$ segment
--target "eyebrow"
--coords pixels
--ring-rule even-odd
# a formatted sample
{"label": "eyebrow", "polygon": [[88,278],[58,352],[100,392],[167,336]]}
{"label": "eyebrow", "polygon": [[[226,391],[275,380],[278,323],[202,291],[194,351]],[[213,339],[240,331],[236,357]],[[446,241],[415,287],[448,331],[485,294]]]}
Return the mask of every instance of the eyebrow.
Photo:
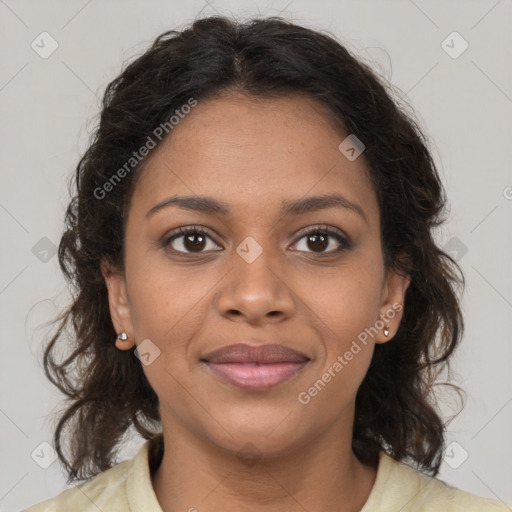
{"label": "eyebrow", "polygon": [[[368,225],[368,219],[362,207],[337,194],[328,194],[320,196],[313,196],[297,199],[283,204],[280,212],[280,216],[299,215],[335,207],[347,209],[359,215]],[[150,209],[146,214],[146,218],[167,207],[174,206],[184,209],[202,213],[217,214],[224,216],[230,215],[231,210],[228,204],[207,196],[172,196],[162,201]]]}

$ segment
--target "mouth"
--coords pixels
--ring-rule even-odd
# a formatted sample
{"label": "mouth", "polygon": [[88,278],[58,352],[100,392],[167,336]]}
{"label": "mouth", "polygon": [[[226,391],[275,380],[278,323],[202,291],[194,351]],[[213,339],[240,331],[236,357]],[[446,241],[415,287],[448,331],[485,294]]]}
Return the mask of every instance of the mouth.
{"label": "mouth", "polygon": [[265,390],[287,381],[297,374],[307,365],[310,360],[305,354],[280,345],[266,345],[254,346],[241,343],[221,348],[207,355],[200,360],[214,375],[240,388],[256,391]]}
{"label": "mouth", "polygon": [[305,361],[300,363],[294,362],[288,362],[264,364],[256,363],[211,363],[206,360],[205,364],[214,374],[224,379],[234,385],[249,390],[264,390],[275,386],[289,379],[293,376],[298,373],[307,365],[309,361]]}

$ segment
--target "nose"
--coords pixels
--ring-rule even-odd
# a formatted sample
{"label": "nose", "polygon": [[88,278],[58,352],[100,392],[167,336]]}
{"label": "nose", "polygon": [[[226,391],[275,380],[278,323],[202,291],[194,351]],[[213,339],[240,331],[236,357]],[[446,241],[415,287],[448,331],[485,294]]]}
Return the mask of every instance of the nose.
{"label": "nose", "polygon": [[254,324],[277,323],[291,317],[295,309],[295,301],[290,273],[286,271],[283,264],[278,264],[277,256],[265,248],[256,259],[246,258],[243,253],[233,252],[231,270],[223,281],[224,286],[217,294],[216,300],[219,313],[223,316],[231,320]]}

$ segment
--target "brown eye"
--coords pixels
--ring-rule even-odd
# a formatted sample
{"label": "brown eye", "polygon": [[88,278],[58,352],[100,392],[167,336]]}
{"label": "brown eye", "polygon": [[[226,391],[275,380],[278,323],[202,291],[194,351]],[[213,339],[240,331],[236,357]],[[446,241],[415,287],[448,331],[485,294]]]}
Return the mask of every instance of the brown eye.
{"label": "brown eye", "polygon": [[[296,250],[307,252],[311,252],[321,254],[332,254],[340,252],[351,247],[349,240],[336,231],[329,228],[320,228],[316,227],[303,234],[296,244],[300,247]],[[300,242],[304,240],[302,244]]]}
{"label": "brown eye", "polygon": [[307,241],[308,247],[312,248],[314,251],[318,251],[322,252],[328,247],[329,243],[329,236],[325,236],[324,234],[318,233],[317,234],[307,235]]}
{"label": "brown eye", "polygon": [[[203,253],[208,247],[208,241],[213,241],[209,234],[203,230],[192,227],[187,228],[179,228],[178,233],[166,238],[163,242],[164,247],[170,247],[173,252],[186,254],[193,253]],[[214,247],[209,249],[215,249],[216,244],[213,244]]]}

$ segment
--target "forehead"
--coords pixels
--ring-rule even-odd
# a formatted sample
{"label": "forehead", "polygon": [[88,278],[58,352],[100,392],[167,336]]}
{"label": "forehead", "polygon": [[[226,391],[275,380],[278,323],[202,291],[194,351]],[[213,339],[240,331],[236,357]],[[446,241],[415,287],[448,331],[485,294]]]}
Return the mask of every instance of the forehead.
{"label": "forehead", "polygon": [[325,106],[311,98],[303,96],[293,96],[274,99],[256,99],[239,93],[202,101],[174,127],[172,131],[149,156],[133,196],[134,207],[142,204],[147,209],[173,195],[206,195],[230,204],[233,212],[262,209],[266,211],[274,205],[280,209],[285,202],[305,196],[339,193],[350,201],[361,204],[369,218],[378,214],[376,198],[369,178],[364,156],[350,162],[337,148],[347,136],[332,120]]}

